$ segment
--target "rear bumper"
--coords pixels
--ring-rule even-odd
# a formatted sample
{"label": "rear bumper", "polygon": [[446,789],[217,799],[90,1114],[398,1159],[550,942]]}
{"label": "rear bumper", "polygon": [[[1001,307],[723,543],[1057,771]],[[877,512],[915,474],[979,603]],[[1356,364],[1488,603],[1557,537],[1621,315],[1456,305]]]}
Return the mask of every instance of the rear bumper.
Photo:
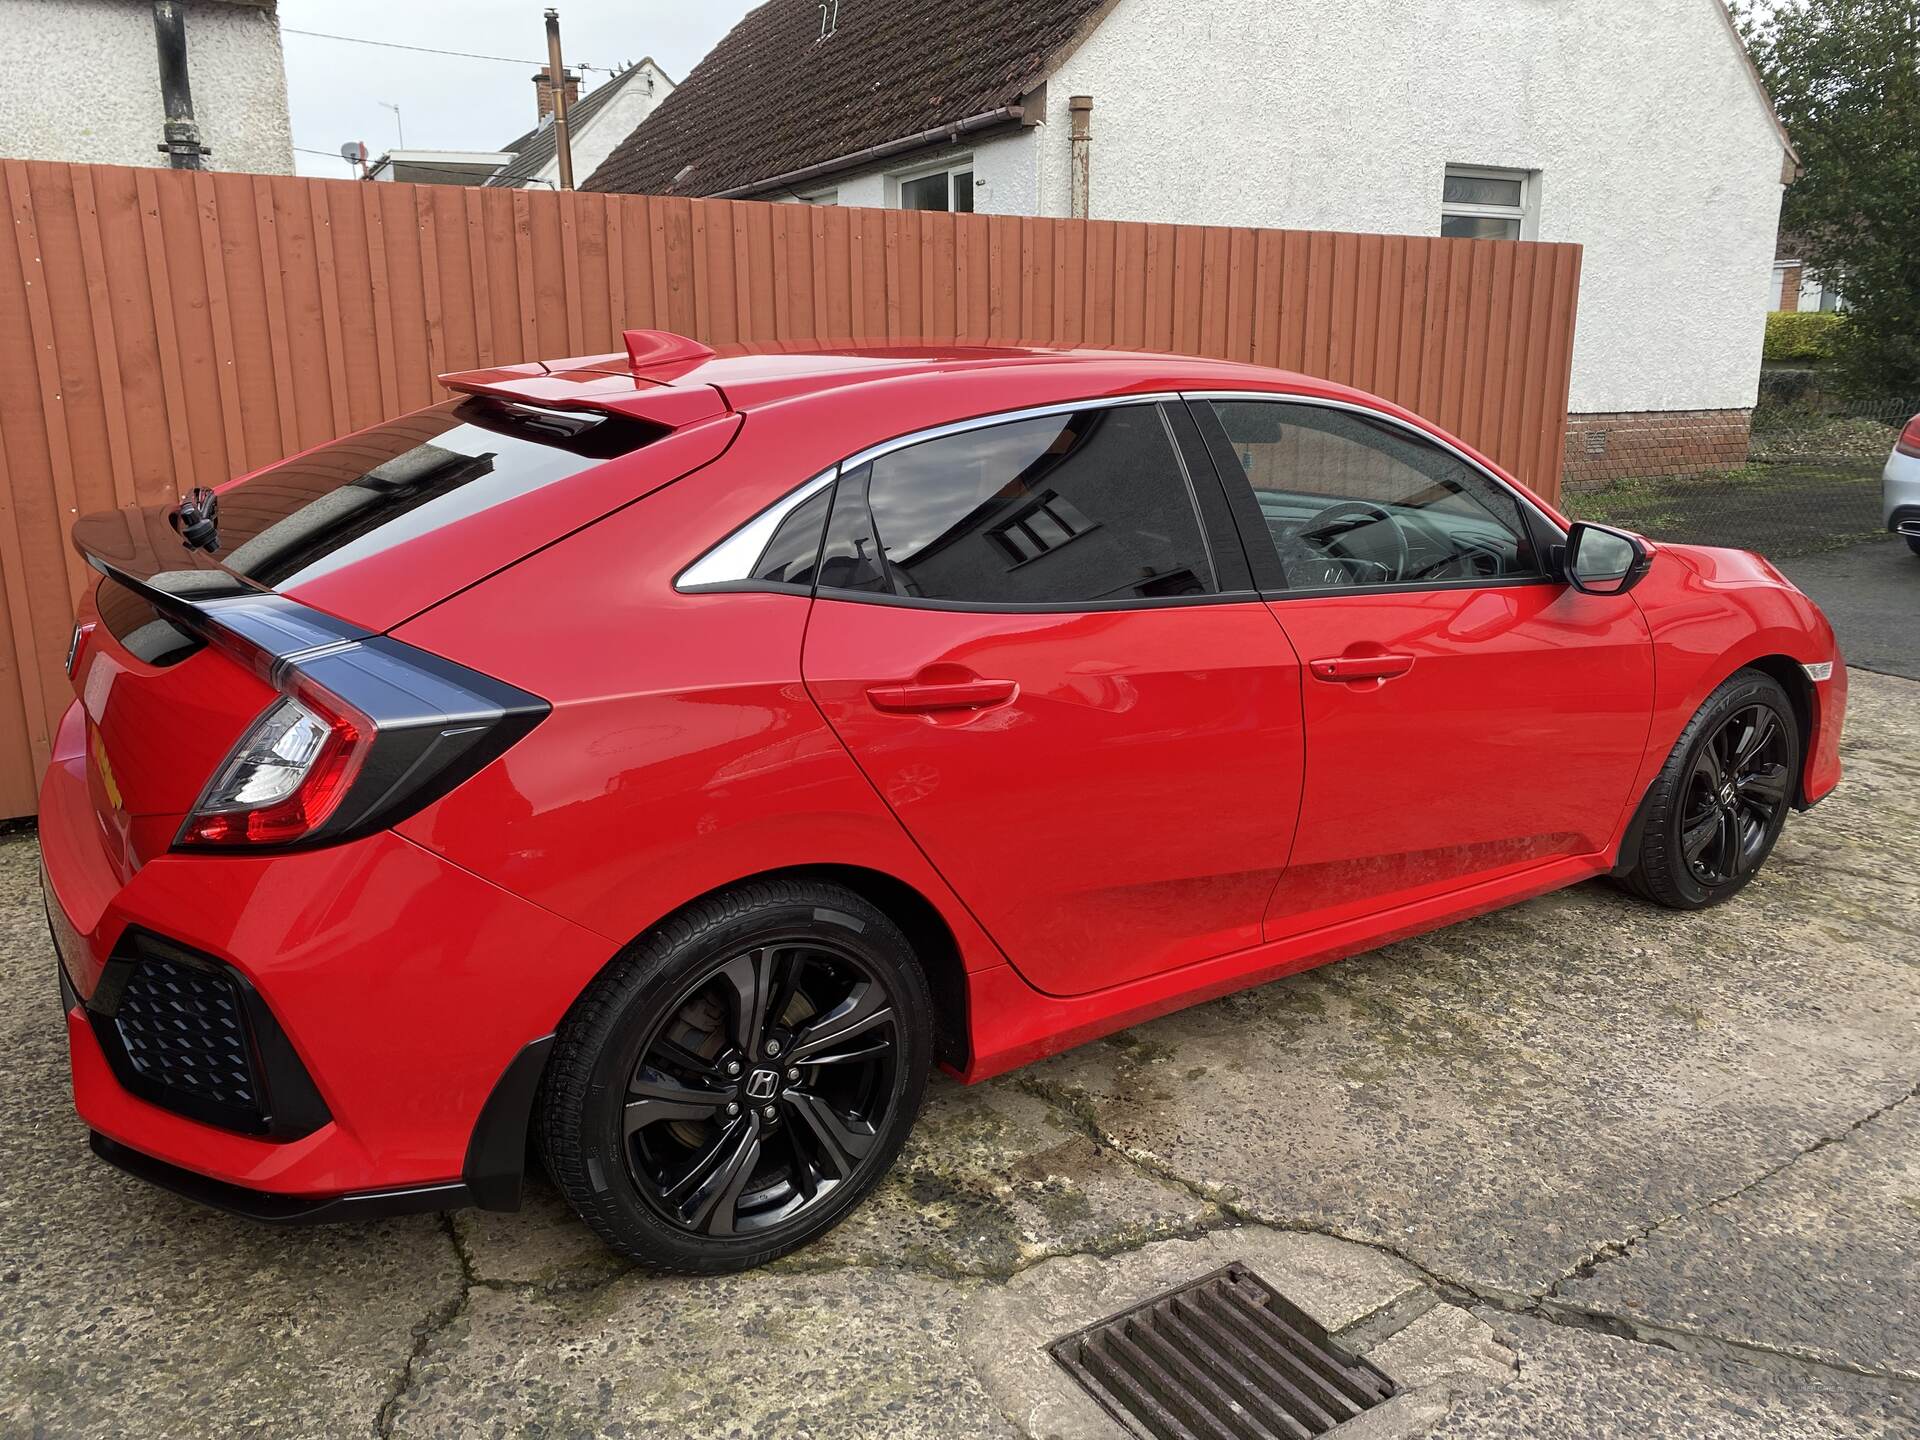
{"label": "rear bumper", "polygon": [[[231,1211],[267,1219],[332,1218],[394,1205],[438,1208],[471,1200],[502,1209],[516,1204],[527,1117],[552,1030],[607,955],[607,942],[387,831],[336,847],[270,857],[163,855],[120,880],[88,790],[71,716],[41,789],[41,834],[48,917],[59,950],[76,1109],[98,1138],[94,1149],[127,1170]],[[163,1093],[133,1093],[101,1042],[102,977],[134,931],[156,935],[231,969],[264,1006],[324,1105],[305,1134],[253,1134],[186,1113]]]}
{"label": "rear bumper", "polygon": [[145,1155],[95,1131],[89,1135],[92,1153],[130,1175],[215,1209],[266,1224],[295,1225],[359,1221],[459,1208],[473,1203],[473,1196],[462,1181],[322,1197],[292,1196],[242,1188]]}

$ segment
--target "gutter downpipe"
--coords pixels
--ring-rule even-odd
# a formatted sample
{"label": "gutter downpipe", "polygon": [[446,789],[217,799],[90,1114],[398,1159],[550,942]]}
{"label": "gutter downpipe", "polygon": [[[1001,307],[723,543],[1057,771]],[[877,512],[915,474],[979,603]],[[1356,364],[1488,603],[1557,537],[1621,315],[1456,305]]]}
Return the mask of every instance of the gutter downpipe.
{"label": "gutter downpipe", "polygon": [[154,0],[152,7],[164,117],[163,142],[155,148],[168,155],[173,169],[204,170],[204,157],[211,152],[202,144],[194,114],[189,79],[184,7],[180,0]]}
{"label": "gutter downpipe", "polygon": [[1090,182],[1091,114],[1094,102],[1092,96],[1079,95],[1070,97],[1069,106],[1071,121],[1071,195],[1070,218],[1085,221],[1090,216]]}
{"label": "gutter downpipe", "polygon": [[768,191],[788,188],[816,178],[910,151],[945,142],[950,143],[964,136],[1005,124],[1020,123],[1026,113],[1021,105],[1008,105],[995,110],[877,145],[843,156],[716,193],[704,198],[721,199],[742,199]]}

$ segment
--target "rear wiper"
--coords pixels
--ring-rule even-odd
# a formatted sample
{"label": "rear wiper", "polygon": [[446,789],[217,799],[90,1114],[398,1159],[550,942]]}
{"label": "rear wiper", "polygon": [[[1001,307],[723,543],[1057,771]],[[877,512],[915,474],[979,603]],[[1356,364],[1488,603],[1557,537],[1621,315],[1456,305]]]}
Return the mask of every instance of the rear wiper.
{"label": "rear wiper", "polygon": [[210,555],[218,554],[220,547],[218,528],[218,494],[207,487],[193,487],[169,516],[169,521],[188,550],[203,550]]}

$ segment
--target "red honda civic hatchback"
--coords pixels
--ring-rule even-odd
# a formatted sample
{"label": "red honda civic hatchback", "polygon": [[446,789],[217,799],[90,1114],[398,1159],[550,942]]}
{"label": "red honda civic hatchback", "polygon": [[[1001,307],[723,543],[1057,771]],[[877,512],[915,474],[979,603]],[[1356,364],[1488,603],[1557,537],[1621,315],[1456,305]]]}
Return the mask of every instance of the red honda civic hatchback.
{"label": "red honda civic hatchback", "polygon": [[890,1167],[936,1062],[970,1082],[1168,1011],[1603,873],[1668,907],[1701,908],[1733,896],[1764,862],[1786,818],[1835,786],[1846,681],[1828,622],[1771,564],[1743,552],[1667,545],[1568,521],[1484,458],[1394,405],[1329,383],[1234,363],[1114,352],[874,346],[727,354],[660,332],[629,332],[628,354],[447,376],[455,398],[161,508],[84,518],[74,541],[100,574],[72,638],[73,689],[40,798],[46,893],[62,974],[76,1104],[99,1155],[134,1174],[236,1212],[283,1221],[518,1203],[529,1141],[577,1212],[616,1250],[657,1268],[708,1272],[762,1263],[833,1226]]}

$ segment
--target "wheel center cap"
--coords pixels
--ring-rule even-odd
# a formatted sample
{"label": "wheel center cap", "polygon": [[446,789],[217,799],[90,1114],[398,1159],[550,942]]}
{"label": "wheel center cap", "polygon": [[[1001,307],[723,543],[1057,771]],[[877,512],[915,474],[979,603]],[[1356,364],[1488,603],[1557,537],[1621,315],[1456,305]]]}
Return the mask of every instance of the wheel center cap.
{"label": "wheel center cap", "polygon": [[771,1099],[777,1092],[779,1084],[779,1073],[771,1069],[756,1069],[749,1075],[745,1088],[745,1093],[750,1100],[761,1101]]}
{"label": "wheel center cap", "polygon": [[1721,789],[1719,798],[1722,806],[1731,809],[1735,802],[1736,794],[1734,785],[1729,781]]}

